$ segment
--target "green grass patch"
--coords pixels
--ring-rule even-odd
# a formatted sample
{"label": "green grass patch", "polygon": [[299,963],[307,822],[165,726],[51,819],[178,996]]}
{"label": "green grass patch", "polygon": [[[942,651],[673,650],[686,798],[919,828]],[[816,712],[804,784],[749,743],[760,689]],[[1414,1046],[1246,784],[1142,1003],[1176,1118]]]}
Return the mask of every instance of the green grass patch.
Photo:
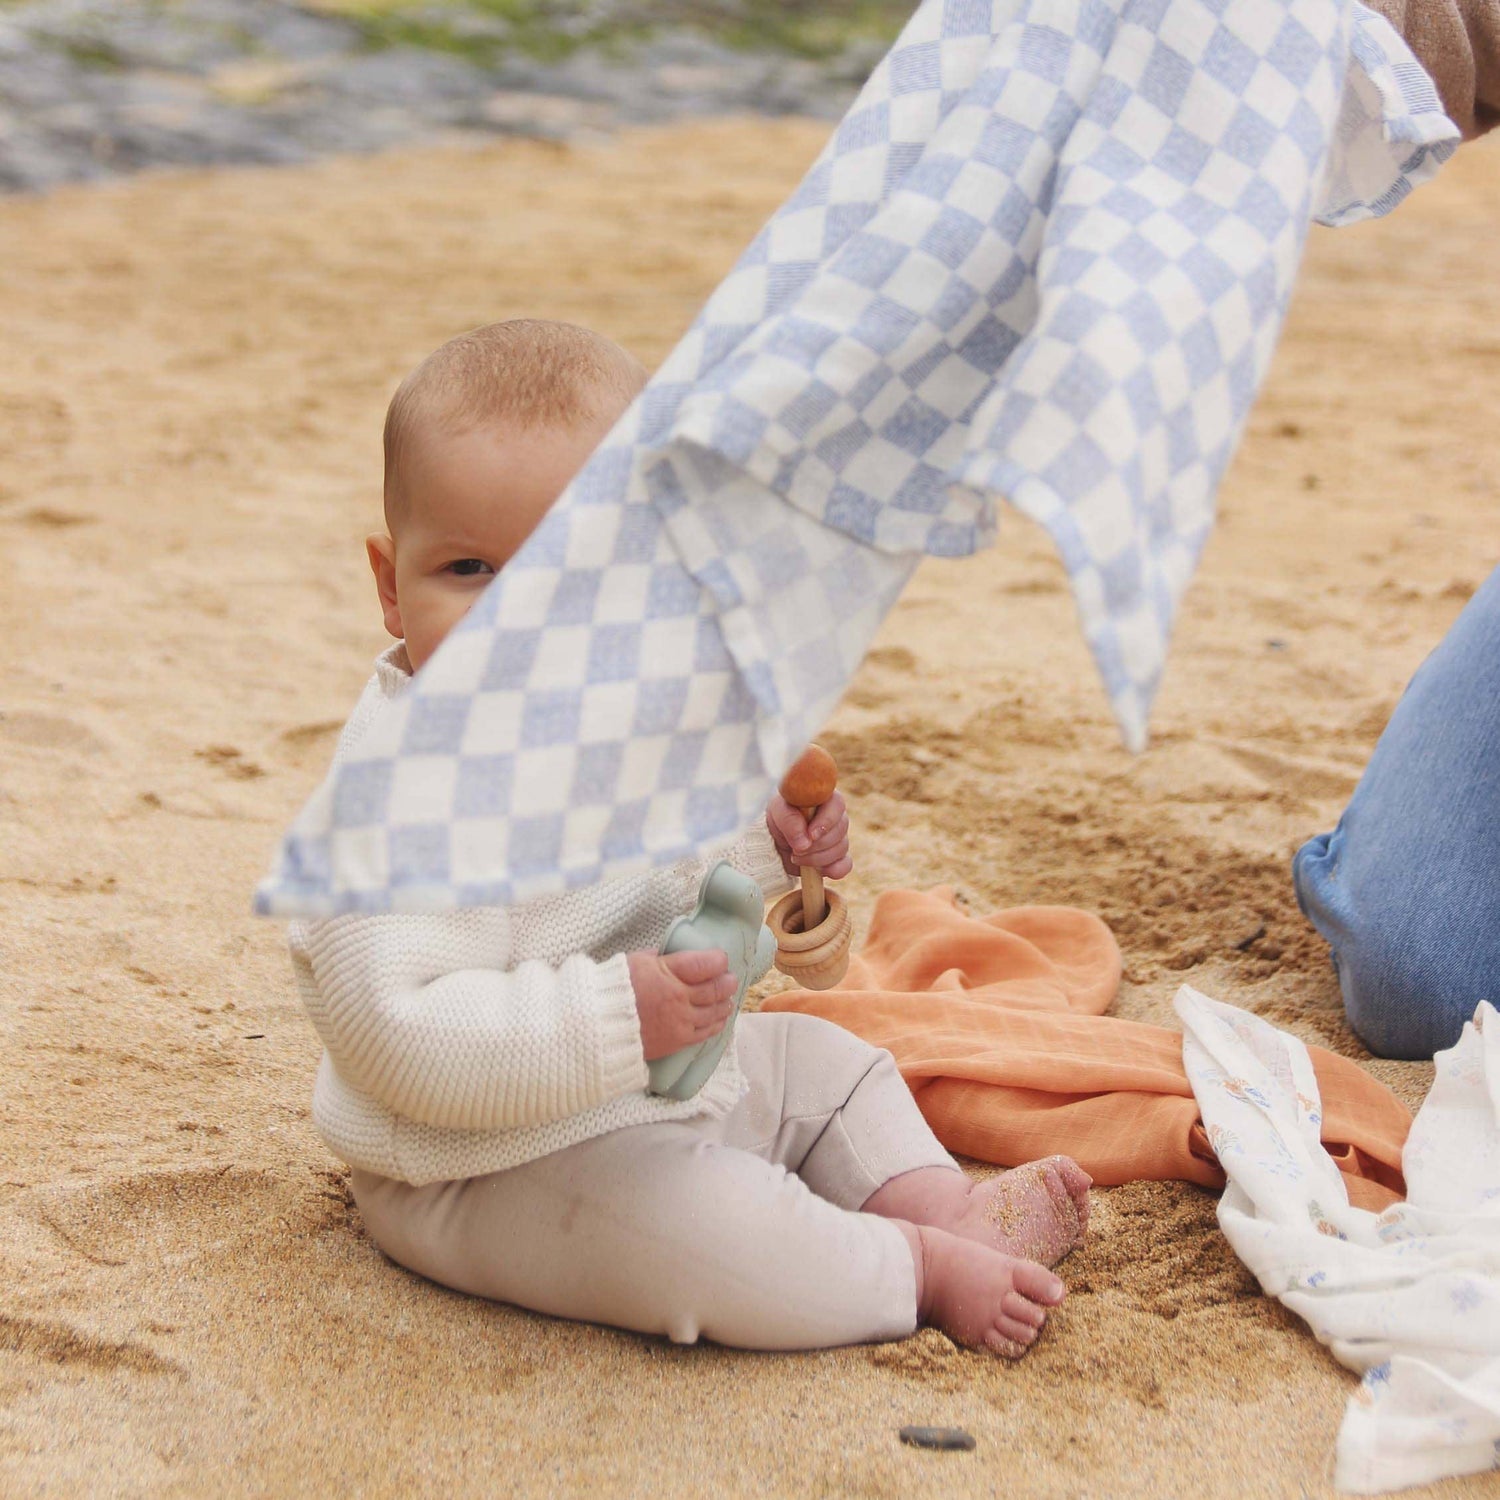
{"label": "green grass patch", "polygon": [[824,0],[816,5],[805,0],[741,0],[733,7],[719,10],[699,9],[690,2],[683,6],[683,18],[727,45],[744,50],[775,51],[815,61],[831,60],[858,42],[890,45],[914,10],[915,0]]}
{"label": "green grass patch", "polygon": [[63,54],[78,66],[89,70],[115,72],[126,68],[128,59],[117,48],[103,38],[74,34],[62,35],[48,33],[36,35],[37,40]]}
{"label": "green grass patch", "polygon": [[368,44],[375,47],[406,46],[458,56],[482,66],[491,66],[513,51],[540,62],[559,62],[583,47],[615,44],[645,34],[645,29],[630,20],[591,18],[591,6],[557,0],[468,0],[445,6],[428,5],[413,10],[396,0],[367,0],[366,4],[348,3],[332,7],[359,26]]}
{"label": "green grass patch", "polygon": [[440,0],[417,7],[408,0],[311,0],[314,8],[340,15],[357,25],[371,48],[406,46],[461,57],[482,66],[492,66],[511,51],[542,62],[559,62],[584,47],[617,52],[665,27],[690,28],[737,50],[778,53],[816,61],[831,60],[856,43],[890,44],[910,15],[916,0],[641,0],[606,10],[586,0]]}

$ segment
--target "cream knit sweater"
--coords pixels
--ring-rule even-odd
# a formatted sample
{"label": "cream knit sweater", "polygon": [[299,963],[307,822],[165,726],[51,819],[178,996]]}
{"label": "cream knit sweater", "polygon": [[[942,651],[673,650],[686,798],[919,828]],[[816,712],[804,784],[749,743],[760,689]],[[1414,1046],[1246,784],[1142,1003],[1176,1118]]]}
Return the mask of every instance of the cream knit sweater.
{"label": "cream knit sweater", "polygon": [[[475,1176],[512,1167],[608,1131],[645,1123],[729,1112],[745,1086],[732,1045],[700,1094],[678,1103],[649,1095],[637,1013],[625,954],[659,947],[672,920],[692,909],[707,862],[683,861],[672,867],[511,908],[470,908],[437,915],[348,916],[291,925],[289,941],[302,999],[325,1048],[314,1088],[313,1122],[330,1150],[354,1167],[415,1184]],[[411,677],[403,645],[384,652],[340,739],[336,759],[342,758],[365,731],[381,702],[404,690]],[[790,886],[773,843],[762,824],[721,855],[758,882],[769,897]]]}

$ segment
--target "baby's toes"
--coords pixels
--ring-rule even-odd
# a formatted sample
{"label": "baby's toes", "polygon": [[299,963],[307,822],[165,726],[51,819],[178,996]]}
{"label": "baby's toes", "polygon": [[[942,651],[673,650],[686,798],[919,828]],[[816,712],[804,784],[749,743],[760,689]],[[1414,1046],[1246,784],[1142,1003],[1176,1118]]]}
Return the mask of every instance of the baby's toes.
{"label": "baby's toes", "polygon": [[1064,1183],[1071,1197],[1081,1204],[1086,1203],[1088,1191],[1093,1184],[1093,1180],[1076,1161],[1067,1156],[1059,1154],[1045,1158],[1039,1163]]}
{"label": "baby's toes", "polygon": [[1079,1208],[1061,1171],[1049,1163],[1043,1172],[1042,1183],[1047,1193],[1053,1220],[1065,1234],[1057,1243],[1059,1250],[1065,1249],[1068,1241],[1077,1229],[1079,1217]]}
{"label": "baby's toes", "polygon": [[[1018,1357],[1034,1344],[1040,1332],[1040,1326],[1010,1315],[1003,1311],[995,1318],[993,1326],[985,1336],[985,1343],[999,1352],[1008,1353],[1008,1357]],[[1011,1346],[1015,1352],[1010,1354],[1005,1346]]]}
{"label": "baby's toes", "polygon": [[1081,1223],[1086,1225],[1089,1207],[1089,1191],[1093,1184],[1092,1178],[1072,1159],[1064,1156],[1057,1158],[1058,1169],[1066,1185],[1078,1208]]}
{"label": "baby's toes", "polygon": [[1070,1158],[1058,1157],[1047,1160],[1044,1180],[1059,1223],[1073,1231],[1069,1248],[1076,1248],[1084,1242],[1089,1218],[1089,1189],[1092,1180]]}
{"label": "baby's toes", "polygon": [[1007,1337],[995,1328],[985,1334],[983,1342],[989,1350],[1007,1359],[1020,1359],[1027,1351],[1030,1345]]}
{"label": "baby's toes", "polygon": [[1089,1189],[1086,1188],[1074,1198],[1078,1214],[1080,1233],[1080,1242],[1088,1226],[1090,1215],[1091,1203]]}
{"label": "baby's toes", "polygon": [[1065,1297],[1065,1287],[1061,1279],[1043,1266],[1029,1261],[1017,1260],[1012,1262],[1011,1278],[1012,1288],[1007,1296],[1018,1294],[1027,1302],[1045,1307],[1059,1305]]}
{"label": "baby's toes", "polygon": [[1046,1310],[1018,1292],[1007,1292],[1001,1299],[1000,1312],[1002,1320],[1029,1328],[1035,1333],[1043,1326],[1046,1320]]}

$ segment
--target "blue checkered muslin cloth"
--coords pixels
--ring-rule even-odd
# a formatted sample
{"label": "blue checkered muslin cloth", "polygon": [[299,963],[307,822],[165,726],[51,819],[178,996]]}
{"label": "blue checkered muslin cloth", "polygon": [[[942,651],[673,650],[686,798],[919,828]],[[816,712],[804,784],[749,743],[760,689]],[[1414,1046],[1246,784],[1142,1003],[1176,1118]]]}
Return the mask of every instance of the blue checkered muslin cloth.
{"label": "blue checkered muslin cloth", "polygon": [[758,235],[654,379],[531,538],[400,698],[393,700],[297,818],[256,901],[263,913],[310,914],[517,902],[704,851],[757,817],[778,775],[825,721],[920,556],[966,556],[992,542],[1000,496],[1048,528],[1071,576],[1081,620],[1127,745],[1141,747],[1174,613],[1211,525],[1216,490],[1271,359],[1309,224],[1384,213],[1443,161],[1458,139],[1429,81],[1391,27],[1351,0],[925,0],[795,193]]}

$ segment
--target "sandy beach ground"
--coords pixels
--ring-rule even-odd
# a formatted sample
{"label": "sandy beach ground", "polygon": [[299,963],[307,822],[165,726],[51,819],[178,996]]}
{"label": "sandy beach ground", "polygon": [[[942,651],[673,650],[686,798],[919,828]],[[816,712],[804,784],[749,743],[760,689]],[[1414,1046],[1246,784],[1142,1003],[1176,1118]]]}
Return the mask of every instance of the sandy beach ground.
{"label": "sandy beach ground", "polygon": [[[383,637],[360,542],[378,518],[380,416],[397,376],[447,335],[522,312],[588,321],[656,361],[823,140],[814,124],[717,122],[587,146],[440,147],[295,169],[156,176],[0,204],[0,641],[0,1491],[7,1495],[566,1494],[1324,1496],[1349,1377],[1243,1273],[1216,1231],[1213,1196],[1184,1185],[1139,1184],[1097,1195],[1093,1243],[1064,1267],[1073,1295],[1020,1365],[961,1351],[931,1332],[902,1345],[781,1358],[669,1345],[491,1306],[429,1286],[382,1260],[307,1119],[316,1047],[294,997],[280,929],[248,912],[280,829],[312,788]],[[1334,819],[1408,676],[1500,556],[1500,282],[1493,255],[1500,148],[1471,146],[1388,222],[1314,236],[1290,329],[1222,501],[1223,519],[1185,609],[1149,752],[1133,760],[1118,745],[1049,545],[1012,516],[993,554],[923,570],[830,727],[857,823],[856,913],[885,885],[955,882],[978,907],[1063,900],[1104,914],[1127,954],[1120,1014],[1162,1022],[1182,980],[1357,1057],[1322,946],[1296,913],[1287,866],[1293,848]],[[979,1440],[974,1454],[918,1454],[896,1442],[905,1422],[965,1425]],[[1415,1104],[1431,1069],[1378,1062],[1371,1069]],[[1494,1495],[1494,1477],[1439,1485],[1431,1495]]]}

